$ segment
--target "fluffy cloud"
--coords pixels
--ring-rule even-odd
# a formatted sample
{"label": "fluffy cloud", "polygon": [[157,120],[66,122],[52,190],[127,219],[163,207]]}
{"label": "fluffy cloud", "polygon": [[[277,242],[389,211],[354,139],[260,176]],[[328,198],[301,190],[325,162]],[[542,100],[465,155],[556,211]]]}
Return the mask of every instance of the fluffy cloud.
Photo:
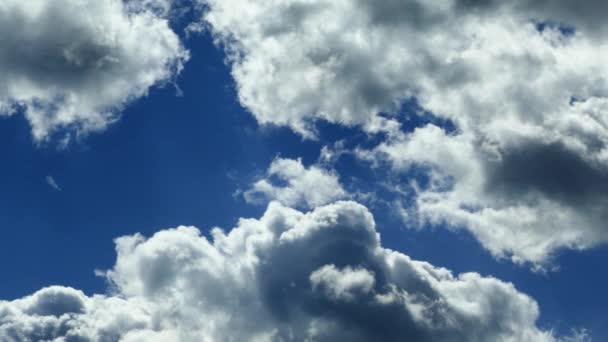
{"label": "fluffy cloud", "polygon": [[[453,227],[468,227],[494,255],[510,257],[517,262],[546,263],[558,248],[586,248],[608,241],[606,218],[608,171],[608,68],[602,59],[608,53],[607,26],[598,15],[607,4],[598,1],[581,6],[570,0],[538,1],[449,0],[445,1],[391,0],[369,1],[347,0],[277,0],[273,1],[207,0],[209,8],[205,18],[231,56],[232,71],[238,86],[240,100],[260,122],[287,125],[308,136],[315,135],[310,123],[320,119],[343,124],[359,124],[370,132],[390,128],[390,139],[366,156],[375,160],[388,157],[398,171],[413,165],[428,167],[437,181],[432,189],[423,189],[417,202],[421,219],[426,222],[445,223]],[[449,133],[438,127],[429,126],[409,135],[394,132],[394,124],[379,126],[378,122],[389,122],[403,103],[413,99],[426,111],[454,123],[457,132]],[[377,116],[382,112],[389,113],[389,120]]]}
{"label": "fluffy cloud", "polygon": [[341,185],[336,174],[330,171],[326,170],[314,165],[307,168],[303,165],[301,160],[277,158],[271,164],[266,173],[266,178],[260,180],[254,183],[251,189],[244,193],[244,198],[249,202],[254,203],[258,202],[262,199],[267,200],[276,200],[288,206],[303,206],[311,208],[329,203],[345,196],[346,192]]}
{"label": "fluffy cloud", "polygon": [[414,168],[421,168],[427,171],[430,181],[423,185],[413,182],[411,189],[415,194],[414,205],[408,210],[407,223],[422,227],[428,224],[440,226],[446,224],[453,229],[466,228],[497,258],[508,258],[517,263],[529,263],[540,269],[550,266],[554,252],[561,248],[586,249],[608,240],[608,231],[605,225],[606,214],[608,173],[605,165],[583,153],[578,154],[561,142],[543,143],[530,139],[517,146],[498,146],[477,140],[475,136],[464,134],[450,135],[434,124],[417,129],[410,134],[399,134],[371,150],[357,150],[359,157],[377,162],[388,161],[397,172],[405,172]]}
{"label": "fluffy cloud", "polygon": [[147,239],[139,235],[122,237],[116,240],[117,260],[113,269],[104,274],[113,283],[114,294],[87,296],[77,290],[61,287],[50,287],[22,299],[0,302],[0,338],[4,341],[269,341],[447,341],[534,341],[557,341],[551,332],[539,330],[535,324],[539,314],[537,304],[510,284],[474,273],[467,273],[455,276],[445,269],[411,259],[405,255],[382,247],[371,215],[366,208],[353,202],[337,202],[305,214],[273,202],[261,219],[243,219],[229,234],[215,228],[211,233],[213,241],[207,239],[194,227],[183,227],[161,231]]}
{"label": "fluffy cloud", "polygon": [[30,296],[10,302],[0,302],[0,339],[7,342],[30,341],[68,342],[77,341],[117,341],[124,336],[129,336],[131,331],[143,330],[152,325],[151,317],[148,312],[143,311],[141,307],[133,304],[133,301],[129,301],[116,297],[96,296],[88,297],[81,291],[65,287],[53,286],[41,290]]}
{"label": "fluffy cloud", "polygon": [[188,56],[178,37],[168,26],[168,22],[142,7],[133,7],[140,1],[130,1],[127,6],[122,0],[65,0],[57,1],[37,0],[31,1],[7,0],[0,3],[0,31],[12,33],[3,38],[0,54],[0,115],[9,115],[22,111],[30,123],[35,140],[42,141],[60,130],[68,130],[77,134],[101,130],[118,118],[120,110],[130,101],[145,95],[151,86],[171,80],[181,69]]}

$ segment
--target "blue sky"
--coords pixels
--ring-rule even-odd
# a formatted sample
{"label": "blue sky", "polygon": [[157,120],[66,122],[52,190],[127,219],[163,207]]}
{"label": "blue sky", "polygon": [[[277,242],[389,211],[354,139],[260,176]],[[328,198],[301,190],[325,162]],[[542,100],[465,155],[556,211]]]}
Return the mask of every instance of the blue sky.
{"label": "blue sky", "polygon": [[[371,124],[332,117],[306,118],[307,112],[298,113],[306,123],[315,122],[316,138],[304,138],[297,121],[267,125],[259,122],[269,122],[266,100],[243,100],[249,90],[248,76],[234,78],[231,72],[238,71],[239,63],[229,64],[222,45],[214,44],[212,35],[221,38],[226,28],[210,20],[212,27],[199,34],[186,35],[183,29],[187,22],[182,18],[172,20],[172,27],[190,56],[182,71],[166,84],[151,86],[147,95],[137,96],[119,110],[120,120],[101,129],[87,130],[81,127],[78,136],[72,126],[59,127],[47,138],[38,141],[32,134],[32,125],[21,106],[13,115],[0,118],[0,189],[0,224],[3,234],[0,244],[0,258],[4,274],[0,294],[5,306],[49,286],[58,285],[81,290],[88,296],[99,294],[111,295],[112,286],[122,286],[116,278],[95,275],[95,270],[112,270],[117,262],[114,238],[141,233],[148,238],[158,231],[182,225],[198,227],[209,239],[211,227],[220,227],[226,230],[239,226],[239,218],[261,218],[272,195],[260,203],[249,203],[243,195],[255,182],[268,176],[266,170],[276,158],[301,160],[305,167],[319,166],[335,175],[349,195],[343,198],[360,202],[373,214],[384,247],[450,270],[455,274],[474,272],[510,283],[538,303],[541,318],[532,326],[540,331],[553,331],[555,336],[568,336],[572,329],[586,329],[594,342],[608,339],[606,314],[608,277],[602,270],[608,251],[601,241],[572,249],[560,246],[541,258],[530,257],[522,262],[513,261],[512,254],[526,259],[530,254],[511,251],[501,258],[493,255],[492,244],[472,230],[445,222],[419,227],[399,216],[395,204],[414,207],[416,194],[392,191],[397,184],[407,185],[416,180],[428,189],[429,163],[405,170],[394,168],[391,158],[376,153],[382,143],[393,146],[415,138],[402,138],[431,123],[453,137],[466,133],[466,125],[452,122],[453,117],[432,114],[424,100],[415,106],[405,100],[397,110],[387,107],[379,117],[401,125],[397,131],[373,131]],[[343,153],[339,158],[322,162],[321,152],[324,147]],[[585,210],[557,197],[559,201],[585,218]],[[276,108],[297,108],[303,104],[296,102],[276,103]],[[458,189],[459,176],[450,176],[449,189]],[[277,81],[268,85],[260,84],[258,91],[264,93],[266,87],[289,85]],[[65,147],[60,143],[63,132],[74,135]],[[553,193],[539,186],[540,192],[551,201]],[[299,203],[291,206],[301,211],[314,210]],[[324,103],[315,107],[326,111],[336,106]],[[422,108],[429,113],[421,118],[415,111]],[[212,0],[219,17],[224,9]],[[15,95],[4,95],[0,86],[0,102]],[[354,150],[371,152],[366,159]],[[280,180],[273,179],[277,186],[289,186]],[[189,341],[182,335],[172,335],[177,340]],[[489,207],[501,202],[491,197]],[[526,195],[514,194],[525,202]],[[123,296],[130,296],[124,284]],[[48,184],[51,176],[57,187]],[[259,63],[267,62],[256,54]]]}

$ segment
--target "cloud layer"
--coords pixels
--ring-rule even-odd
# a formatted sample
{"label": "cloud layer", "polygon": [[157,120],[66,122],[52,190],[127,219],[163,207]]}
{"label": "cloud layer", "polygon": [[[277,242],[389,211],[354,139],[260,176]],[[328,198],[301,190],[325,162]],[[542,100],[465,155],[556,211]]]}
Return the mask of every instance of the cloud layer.
{"label": "cloud layer", "polygon": [[486,341],[557,341],[551,332],[539,330],[535,324],[539,314],[537,304],[510,284],[474,273],[467,273],[455,276],[445,269],[411,259],[405,255],[382,247],[371,215],[366,208],[353,202],[337,202],[305,214],[273,202],[261,219],[243,219],[228,234],[218,229],[212,230],[213,242],[208,240],[194,227],[182,227],[161,231],[147,239],[139,235],[122,237],[116,240],[117,260],[114,268],[105,274],[113,285],[114,294],[87,296],[77,290],[61,287],[49,287],[22,299],[0,302],[0,339],[7,341],[35,340],[52,341],[332,341],[340,340],[359,341]]}
{"label": "cloud layer", "polygon": [[[307,136],[314,136],[314,121],[320,119],[348,125],[358,124],[370,132],[390,128],[390,138],[375,150],[361,155],[376,160],[388,158],[398,172],[417,165],[431,169],[438,187],[423,189],[417,201],[421,221],[467,228],[495,255],[509,257],[516,261],[544,265],[558,248],[586,248],[608,241],[605,208],[608,202],[604,184],[608,184],[608,95],[607,68],[603,60],[608,50],[605,34],[607,26],[596,16],[603,3],[579,6],[572,1],[483,1],[455,0],[436,2],[409,0],[354,1],[348,0],[275,1],[207,0],[210,8],[205,18],[231,57],[232,70],[242,102],[261,123],[287,125]],[[402,103],[414,100],[425,111],[454,123],[457,132],[430,125],[410,135],[394,131],[395,124],[378,125],[378,121],[392,122]],[[377,115],[382,112],[389,113],[386,120]]]}
{"label": "cloud layer", "polygon": [[0,31],[12,33],[3,39],[0,54],[0,115],[9,115],[23,111],[31,126],[34,139],[41,142],[58,131],[65,130],[79,134],[101,130],[118,118],[120,111],[129,101],[146,95],[151,86],[172,80],[181,69],[188,56],[178,37],[170,28],[167,21],[140,7],[137,11],[120,1],[114,0],[97,1],[93,0],[29,1],[7,0],[0,3]]}

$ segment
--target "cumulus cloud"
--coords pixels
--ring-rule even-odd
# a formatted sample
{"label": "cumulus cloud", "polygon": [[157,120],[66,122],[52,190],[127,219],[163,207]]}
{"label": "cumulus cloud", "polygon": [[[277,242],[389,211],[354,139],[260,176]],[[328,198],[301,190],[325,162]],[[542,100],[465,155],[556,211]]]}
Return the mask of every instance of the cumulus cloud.
{"label": "cumulus cloud", "polygon": [[266,173],[266,177],[254,183],[252,187],[243,194],[246,201],[253,203],[272,200],[276,200],[288,206],[301,206],[312,208],[329,203],[346,196],[346,192],[341,185],[337,175],[331,171],[327,170],[315,165],[309,167],[305,167],[300,159],[295,160],[291,159],[277,158],[271,164]]}
{"label": "cumulus cloud", "polygon": [[148,239],[138,235],[122,237],[116,240],[117,259],[114,268],[104,274],[113,285],[113,294],[88,296],[77,290],[63,287],[48,287],[22,299],[0,302],[0,338],[4,341],[282,341],[397,341],[410,340],[435,342],[514,341],[558,341],[551,331],[541,331],[535,323],[539,315],[537,304],[510,284],[474,273],[467,273],[456,276],[449,271],[382,247],[372,216],[365,207],[353,202],[339,202],[303,213],[272,202],[261,219],[243,219],[229,234],[215,228],[211,233],[213,240],[208,240],[193,226],[160,231]]}
{"label": "cumulus cloud", "polygon": [[[558,248],[586,248],[608,241],[606,218],[608,167],[608,81],[608,69],[602,60],[608,51],[607,26],[598,15],[607,4],[597,1],[581,6],[570,0],[532,1],[455,0],[436,2],[413,0],[360,1],[356,0],[278,0],[274,1],[208,0],[209,9],[205,16],[219,42],[227,48],[241,101],[261,123],[287,125],[307,136],[314,136],[314,120],[361,126],[368,131],[389,130],[390,139],[366,156],[374,160],[390,157],[397,171],[412,165],[428,167],[438,181],[432,190],[424,189],[417,201],[420,217],[427,222],[446,223],[453,227],[468,227],[494,255],[510,257],[517,262],[546,263]],[[415,100],[423,110],[455,124],[455,133],[432,125],[405,136],[394,130],[395,124],[379,126],[379,122],[391,122],[404,102]],[[420,145],[430,152],[416,149]]]}
{"label": "cumulus cloud", "polygon": [[122,341],[129,341],[130,331],[143,330],[152,324],[150,315],[132,302],[117,297],[95,296],[89,297],[79,290],[57,286],[41,289],[34,294],[11,302],[0,302],[0,339],[7,342],[34,341],[117,341],[123,337]]}
{"label": "cumulus cloud", "polygon": [[121,0],[72,0],[50,1],[43,0],[29,1],[7,0],[0,3],[0,31],[12,33],[3,39],[0,55],[0,115],[9,115],[23,111],[31,126],[34,139],[42,142],[60,130],[79,134],[101,130],[117,119],[122,108],[130,101],[146,95],[150,87],[160,83],[171,81],[181,69],[188,56],[178,37],[170,28],[167,21],[142,6],[136,11],[132,5],[139,1],[131,1],[128,6]]}
{"label": "cumulus cloud", "polygon": [[359,157],[376,162],[387,160],[396,172],[404,172],[413,168],[422,168],[428,172],[429,182],[422,186],[414,181],[410,190],[415,193],[414,204],[408,210],[407,223],[421,228],[428,224],[439,226],[446,224],[453,229],[466,228],[497,258],[508,258],[517,263],[531,263],[535,268],[542,269],[550,266],[554,252],[561,248],[586,249],[608,240],[608,232],[605,226],[606,213],[604,209],[608,201],[605,185],[608,175],[606,167],[596,160],[590,160],[583,154],[578,154],[559,142],[541,143],[531,140],[515,147],[502,147],[480,142],[468,134],[451,135],[435,125],[428,125],[408,134],[402,134],[381,144],[373,150],[357,150]]}

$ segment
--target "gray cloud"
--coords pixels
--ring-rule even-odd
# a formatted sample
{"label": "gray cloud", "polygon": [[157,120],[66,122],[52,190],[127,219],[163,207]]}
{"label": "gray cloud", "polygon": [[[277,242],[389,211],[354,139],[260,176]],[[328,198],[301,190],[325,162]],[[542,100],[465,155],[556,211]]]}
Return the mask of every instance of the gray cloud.
{"label": "gray cloud", "polygon": [[486,192],[503,194],[512,204],[527,196],[536,194],[554,199],[559,202],[570,207],[588,208],[591,206],[608,204],[608,170],[605,165],[593,160],[587,160],[577,152],[570,149],[559,142],[546,144],[535,142],[531,142],[522,146],[503,151],[501,151],[499,160],[488,162],[487,188]]}

